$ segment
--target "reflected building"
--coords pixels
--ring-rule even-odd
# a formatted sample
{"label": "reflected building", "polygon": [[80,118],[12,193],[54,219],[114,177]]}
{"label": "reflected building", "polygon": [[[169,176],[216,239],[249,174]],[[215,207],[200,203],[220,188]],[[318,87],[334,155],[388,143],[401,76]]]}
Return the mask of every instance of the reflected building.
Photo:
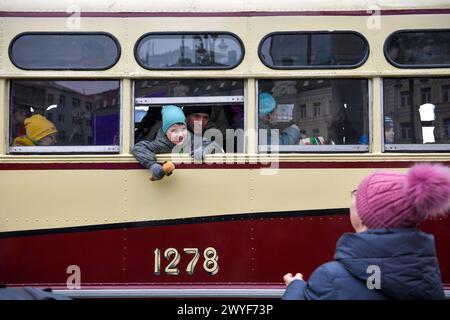
{"label": "reflected building", "polygon": [[392,118],[394,122],[395,139],[395,143],[422,143],[422,125],[420,121],[419,106],[428,102],[436,106],[435,112],[436,118],[433,124],[435,128],[434,132],[436,143],[450,143],[450,79],[446,78],[429,78],[425,79],[383,79],[384,115]]}
{"label": "reflected building", "polygon": [[[101,93],[91,94],[87,94],[59,84],[58,81],[14,81],[12,91],[13,105],[23,104],[30,105],[33,109],[33,114],[40,114],[44,116],[55,125],[58,130],[58,145],[64,146],[89,145],[99,145],[106,144],[104,139],[99,139],[99,136],[106,135],[105,128],[118,126],[120,110],[118,95],[118,89],[111,90]],[[106,114],[115,119],[109,119],[110,123],[106,125],[100,123],[100,117],[105,117]],[[111,142],[107,144],[113,144],[113,139],[110,138]]]}

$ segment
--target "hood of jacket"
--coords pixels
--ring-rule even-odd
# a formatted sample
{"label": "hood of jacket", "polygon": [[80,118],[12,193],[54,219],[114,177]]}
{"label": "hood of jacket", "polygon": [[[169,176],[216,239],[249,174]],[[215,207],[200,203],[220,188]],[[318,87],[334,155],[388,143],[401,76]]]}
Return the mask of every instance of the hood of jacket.
{"label": "hood of jacket", "polygon": [[439,267],[436,254],[433,236],[422,232],[414,228],[405,228],[401,229],[371,229],[365,232],[344,234],[338,241],[334,258],[341,263],[355,277],[365,282],[369,277],[373,276],[378,266],[380,273],[380,290],[389,297],[395,299],[437,299],[444,298]]}
{"label": "hood of jacket", "polygon": [[16,137],[13,142],[13,146],[36,146],[36,144],[30,139],[26,136],[18,136],[20,137]]}

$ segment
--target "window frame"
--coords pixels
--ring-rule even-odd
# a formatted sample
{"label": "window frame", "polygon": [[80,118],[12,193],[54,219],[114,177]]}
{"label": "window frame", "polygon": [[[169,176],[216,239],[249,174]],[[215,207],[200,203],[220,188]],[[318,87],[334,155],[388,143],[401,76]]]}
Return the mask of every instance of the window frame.
{"label": "window frame", "polygon": [[397,30],[391,33],[385,40],[383,46],[383,53],[387,62],[393,66],[400,69],[420,69],[443,68],[450,68],[450,64],[441,65],[429,64],[430,65],[422,64],[413,64],[415,65],[400,64],[393,61],[389,56],[387,51],[388,51],[387,45],[389,41],[395,34],[400,33],[416,33],[423,32],[421,33],[428,32],[441,32],[446,31],[450,34],[450,29],[438,29],[432,28],[434,29],[405,29]]}
{"label": "window frame", "polygon": [[[360,79],[367,80],[368,91],[367,92],[368,98],[367,102],[368,122],[368,126],[369,130],[368,135],[368,144],[364,145],[353,144],[351,145],[287,145],[276,145],[272,149],[270,145],[259,145],[259,80],[279,80],[283,78],[272,78],[268,79],[264,78],[259,78],[255,80],[256,90],[256,110],[255,114],[256,134],[256,152],[259,154],[264,154],[275,151],[275,153],[288,152],[292,154],[313,153],[370,153],[372,150],[373,132],[371,131],[372,127],[371,123],[372,119],[372,104],[373,100],[372,95],[372,78],[355,78],[350,79]],[[330,80],[338,80],[343,78],[330,78]],[[301,79],[301,77],[293,78],[294,80]],[[322,79],[329,79],[324,77]]]}
{"label": "window frame", "polygon": [[[117,64],[120,59],[122,53],[120,43],[116,37],[110,33],[101,31],[97,32],[75,32],[53,31],[38,31],[34,32],[24,32],[20,33],[13,38],[10,42],[8,49],[8,55],[10,60],[13,65],[19,69],[29,71],[39,71],[43,70],[60,71],[100,71],[109,70]],[[114,63],[104,68],[93,68],[87,67],[73,68],[52,68],[46,67],[30,68],[26,68],[21,66],[14,60],[12,52],[13,44],[20,38],[24,36],[28,36],[31,35],[90,35],[95,35],[99,36],[102,35],[107,37],[111,39],[116,44],[117,52],[117,57],[114,62]]]}
{"label": "window frame", "polygon": [[[205,70],[209,71],[214,70],[231,70],[237,68],[241,64],[245,57],[245,47],[243,42],[239,36],[232,32],[226,31],[168,31],[166,32],[149,32],[144,34],[139,37],[135,43],[133,51],[134,56],[135,60],[143,69],[155,71],[178,71],[191,70],[200,71]],[[187,67],[165,68],[150,68],[144,65],[138,58],[137,52],[139,44],[145,37],[153,35],[159,36],[170,35],[198,35],[211,34],[228,35],[236,39],[238,42],[242,51],[242,56],[234,66],[228,67],[195,67],[191,66]]]}
{"label": "window frame", "polygon": [[70,78],[50,79],[54,81],[86,81],[90,80],[103,81],[119,81],[119,99],[120,104],[119,119],[119,145],[97,145],[75,146],[11,146],[12,141],[10,141],[12,98],[12,88],[11,81],[23,80],[42,81],[46,81],[49,79],[42,78],[36,79],[28,78],[26,79],[9,79],[7,84],[8,94],[8,110],[6,119],[7,139],[7,147],[6,154],[16,156],[31,154],[43,155],[48,154],[62,155],[67,154],[83,155],[84,154],[103,154],[108,155],[110,154],[117,155],[121,154],[123,143],[123,136],[124,132],[123,123],[124,108],[123,85],[123,79],[108,78],[106,79],[74,78]]}
{"label": "window frame", "polygon": [[[241,80],[243,83],[243,96],[213,96],[183,97],[144,98],[140,97],[136,97],[136,81],[163,79],[162,76],[158,78],[144,78],[134,79],[132,82],[132,125],[131,144],[132,148],[136,144],[134,132],[136,124],[135,119],[135,109],[140,106],[151,108],[152,106],[160,106],[163,104],[169,104],[182,105],[187,103],[182,101],[188,101],[188,104],[201,104],[210,105],[213,103],[223,103],[227,104],[234,103],[238,103],[243,105],[244,117],[244,126],[243,152],[241,153],[235,153],[225,152],[222,154],[247,154],[247,140],[245,133],[247,132],[248,106],[247,100],[248,96],[248,82],[246,79],[236,78],[218,78],[216,79],[231,80]],[[196,78],[196,80],[209,80],[209,78]],[[190,80],[186,78],[181,78],[179,79]]]}
{"label": "window frame", "polygon": [[[445,153],[450,152],[450,144],[397,144],[399,143],[389,144],[385,143],[384,126],[384,80],[395,78],[393,77],[381,77],[381,95],[380,99],[381,103],[381,124],[380,122],[381,130],[381,152],[385,154],[400,152],[428,153],[433,152],[443,152]],[[428,78],[423,76],[421,77],[404,76],[402,77],[394,77],[401,79],[417,79]],[[400,134],[401,127],[399,126],[398,134]],[[437,76],[429,76],[427,77],[438,78]]]}
{"label": "window frame", "polygon": [[[370,47],[369,43],[365,37],[360,32],[348,30],[336,31],[328,31],[323,30],[319,31],[293,31],[279,32],[281,31],[272,32],[264,36],[259,43],[258,48],[258,56],[261,62],[267,67],[271,69],[278,70],[308,70],[313,69],[317,70],[336,69],[355,69],[360,67],[365,64],[370,54]],[[335,34],[352,34],[357,35],[361,40],[362,38],[365,48],[366,48],[364,57],[358,64],[350,65],[339,65],[317,66],[273,66],[266,63],[262,57],[261,51],[263,43],[270,37],[276,35],[289,35],[292,34],[328,34],[326,35]]]}

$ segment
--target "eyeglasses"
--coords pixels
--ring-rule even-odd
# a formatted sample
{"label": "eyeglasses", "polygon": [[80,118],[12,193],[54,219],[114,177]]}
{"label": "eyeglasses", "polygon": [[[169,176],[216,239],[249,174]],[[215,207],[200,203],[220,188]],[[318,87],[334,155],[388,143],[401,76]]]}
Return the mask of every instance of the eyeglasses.
{"label": "eyeglasses", "polygon": [[357,190],[358,189],[353,189],[350,193],[352,198],[356,196]]}

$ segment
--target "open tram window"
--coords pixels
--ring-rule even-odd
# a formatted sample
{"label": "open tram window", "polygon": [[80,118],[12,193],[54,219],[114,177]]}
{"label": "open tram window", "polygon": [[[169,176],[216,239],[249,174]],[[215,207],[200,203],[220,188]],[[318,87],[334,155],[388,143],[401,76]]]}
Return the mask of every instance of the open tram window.
{"label": "open tram window", "polygon": [[369,53],[369,46],[367,40],[360,34],[355,32],[345,31],[327,32],[324,31],[320,32],[278,32],[267,35],[261,42],[259,46],[259,56],[261,61],[270,68],[275,69],[343,69],[356,68],[362,65],[368,57]]}
{"label": "open tram window", "polygon": [[85,32],[28,32],[20,34],[13,39],[10,45],[9,52],[10,59],[17,68],[28,70],[105,70],[110,68],[117,63],[120,56],[120,46],[118,42],[111,34],[100,32],[93,33]]}
{"label": "open tram window", "polygon": [[120,82],[115,80],[12,80],[11,84],[9,153],[118,153],[120,142]]}
{"label": "open tram window", "polygon": [[333,152],[348,151],[363,152],[369,150],[368,141],[369,141],[368,80],[364,79],[301,79],[295,80],[258,80],[258,139],[260,152]]}
{"label": "open tram window", "polygon": [[164,105],[176,105],[182,108],[186,116],[188,129],[192,134],[194,130],[193,124],[196,114],[207,114],[208,121],[202,123],[202,135],[204,139],[210,139],[216,141],[226,153],[242,153],[244,149],[244,80],[222,79],[194,79],[190,80],[182,79],[161,80],[151,79],[136,81],[134,86],[135,106],[135,115],[134,119],[135,125],[135,142],[145,139],[154,140],[162,125],[161,118],[161,110]]}
{"label": "open tram window", "polygon": [[437,30],[404,30],[395,32],[389,36],[385,42],[384,49],[385,56],[389,63],[398,68],[437,68],[450,67],[450,29],[439,29]]}
{"label": "open tram window", "polygon": [[384,127],[384,151],[450,151],[450,138],[449,134],[450,112],[450,78],[446,77],[440,78],[387,78],[383,79],[383,99]]}

